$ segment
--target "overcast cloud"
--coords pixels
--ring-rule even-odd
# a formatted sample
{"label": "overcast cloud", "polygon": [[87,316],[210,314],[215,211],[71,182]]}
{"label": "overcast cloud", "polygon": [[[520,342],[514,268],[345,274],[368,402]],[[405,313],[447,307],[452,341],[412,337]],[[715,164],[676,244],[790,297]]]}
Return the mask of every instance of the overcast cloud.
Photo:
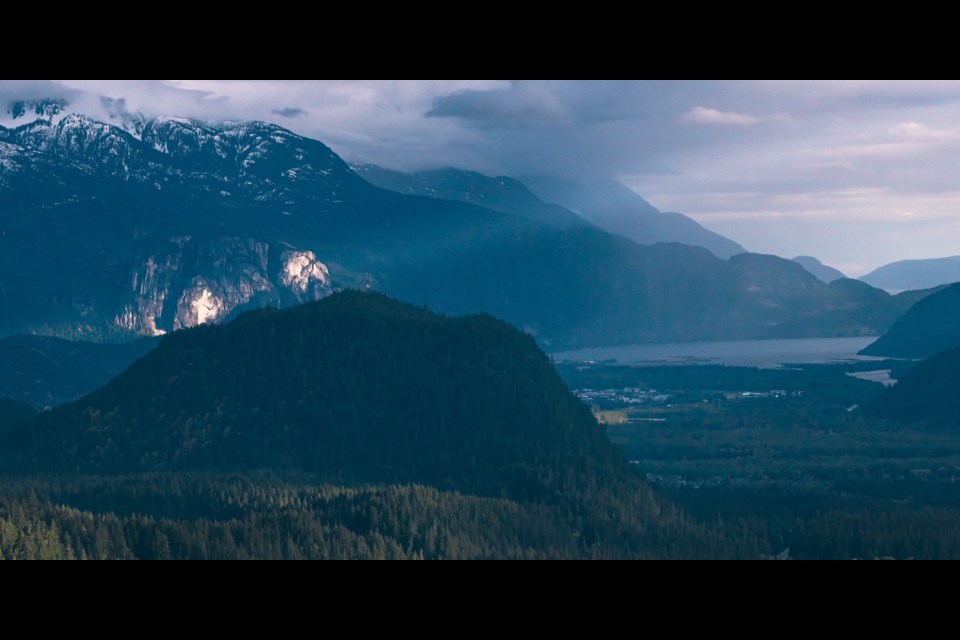
{"label": "overcast cloud", "polygon": [[454,165],[494,174],[554,173],[571,176],[619,178],[663,210],[681,211],[754,251],[784,255],[811,254],[856,276],[893,259],[960,255],[960,82],[794,82],[596,82],[418,81],[414,82],[162,81],[0,81],[0,101],[49,96],[69,98],[77,108],[98,116],[101,95],[124,100],[130,110],[213,119],[265,119],[324,141],[350,161],[372,162],[403,170]]}

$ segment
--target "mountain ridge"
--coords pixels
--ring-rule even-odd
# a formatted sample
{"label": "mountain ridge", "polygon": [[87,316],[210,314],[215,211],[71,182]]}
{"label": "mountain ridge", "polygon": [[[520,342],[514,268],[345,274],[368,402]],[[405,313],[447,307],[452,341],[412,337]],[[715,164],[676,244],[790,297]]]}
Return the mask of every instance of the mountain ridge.
{"label": "mountain ridge", "polygon": [[568,208],[593,224],[610,232],[625,236],[641,244],[649,244],[677,242],[706,248],[719,258],[725,259],[748,251],[736,242],[706,228],[688,216],[678,213],[660,211],[627,186],[615,180],[582,181],[540,176],[528,176],[520,178],[532,192],[547,202],[552,202]]}
{"label": "mountain ridge", "polygon": [[359,175],[373,185],[403,194],[461,201],[508,213],[514,214],[562,229],[586,226],[590,224],[578,215],[558,205],[553,205],[543,202],[520,181],[508,176],[487,176],[477,172],[451,168],[406,173],[368,164],[355,164],[350,167]]}
{"label": "mountain ridge", "polygon": [[859,279],[875,287],[893,291],[925,289],[960,282],[960,256],[942,258],[907,260],[899,261],[882,266]]}

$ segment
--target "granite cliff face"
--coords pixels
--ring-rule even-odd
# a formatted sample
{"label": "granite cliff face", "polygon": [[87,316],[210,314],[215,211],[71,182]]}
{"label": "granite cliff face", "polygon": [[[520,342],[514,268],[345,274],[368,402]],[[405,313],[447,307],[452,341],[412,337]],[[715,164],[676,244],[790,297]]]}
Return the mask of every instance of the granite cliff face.
{"label": "granite cliff face", "polygon": [[328,268],[310,251],[301,251],[288,248],[271,252],[270,244],[246,238],[221,238],[214,241],[198,241],[182,238],[171,238],[169,252],[149,256],[139,269],[133,271],[131,282],[132,299],[114,319],[118,328],[145,335],[162,335],[170,331],[223,320],[251,303],[285,305],[317,300],[333,292]]}
{"label": "granite cliff face", "polygon": [[188,237],[171,238],[169,252],[149,256],[141,267],[133,272],[131,283],[132,301],[126,304],[115,320],[117,327],[145,335],[162,335],[170,331],[226,320],[235,311],[253,303],[258,304],[287,305],[319,300],[333,291],[329,270],[312,251],[300,251],[286,247],[271,252],[269,243],[243,238],[224,237],[213,241],[196,241]]}

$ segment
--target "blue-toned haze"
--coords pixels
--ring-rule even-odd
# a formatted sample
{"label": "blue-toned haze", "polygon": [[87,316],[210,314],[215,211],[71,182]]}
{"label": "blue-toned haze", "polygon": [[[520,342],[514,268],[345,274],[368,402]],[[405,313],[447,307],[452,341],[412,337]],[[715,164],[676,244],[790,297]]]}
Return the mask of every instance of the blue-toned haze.
{"label": "blue-toned haze", "polygon": [[960,190],[957,176],[960,157],[960,82],[811,82],[615,82],[399,81],[380,82],[198,81],[0,81],[0,102],[53,96],[69,98],[75,108],[96,117],[103,109],[101,95],[124,100],[129,110],[213,119],[260,119],[276,122],[296,132],[323,140],[347,159],[406,170],[453,166],[506,175],[553,174],[577,177],[612,177],[628,184],[661,210],[683,212],[754,251],[786,256],[813,255],[855,277],[894,260],[949,256],[960,253]]}

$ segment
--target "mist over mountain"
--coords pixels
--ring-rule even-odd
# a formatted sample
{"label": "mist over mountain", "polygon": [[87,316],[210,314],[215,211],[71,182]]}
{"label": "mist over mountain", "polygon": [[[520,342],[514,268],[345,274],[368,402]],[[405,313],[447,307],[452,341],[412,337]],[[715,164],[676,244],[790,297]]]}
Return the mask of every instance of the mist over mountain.
{"label": "mist over mountain", "polygon": [[747,251],[737,243],[705,228],[690,218],[679,213],[661,212],[647,202],[638,194],[621,183],[611,180],[578,181],[552,177],[532,176],[523,178],[524,183],[536,194],[545,201],[555,203],[571,209],[583,218],[603,229],[629,238],[640,244],[679,243],[704,247],[720,258],[727,258]]}

